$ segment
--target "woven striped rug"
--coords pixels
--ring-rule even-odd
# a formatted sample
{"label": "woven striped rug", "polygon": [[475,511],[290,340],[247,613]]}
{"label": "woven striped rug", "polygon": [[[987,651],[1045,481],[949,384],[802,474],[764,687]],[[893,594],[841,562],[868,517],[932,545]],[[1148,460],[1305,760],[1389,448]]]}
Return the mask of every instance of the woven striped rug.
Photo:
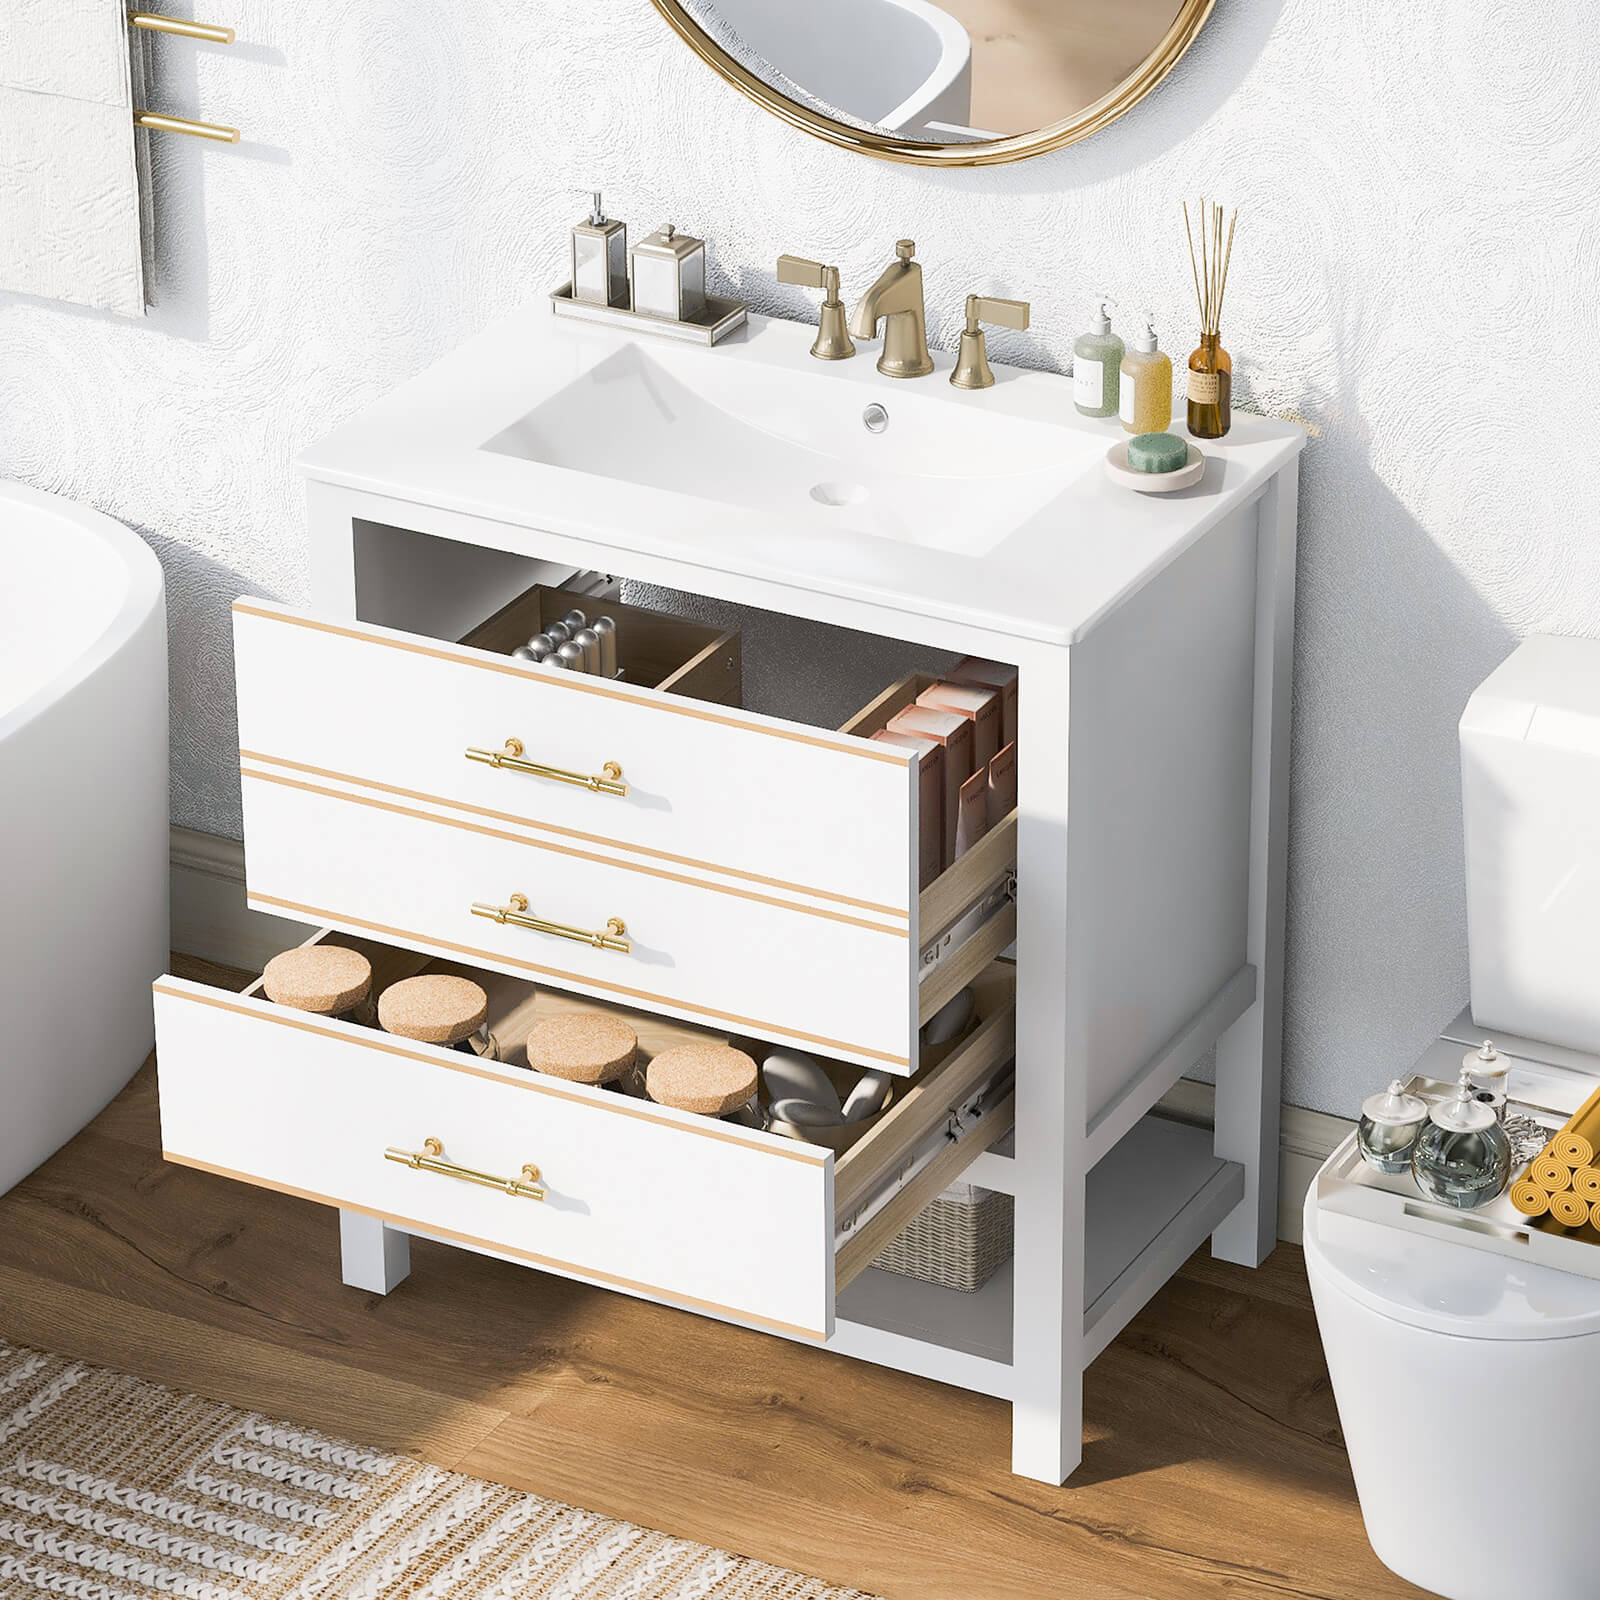
{"label": "woven striped rug", "polygon": [[0,1342],[0,1597],[17,1600],[53,1595],[79,1600],[418,1600],[871,1600],[777,1568],[400,1457],[386,1455],[127,1376]]}

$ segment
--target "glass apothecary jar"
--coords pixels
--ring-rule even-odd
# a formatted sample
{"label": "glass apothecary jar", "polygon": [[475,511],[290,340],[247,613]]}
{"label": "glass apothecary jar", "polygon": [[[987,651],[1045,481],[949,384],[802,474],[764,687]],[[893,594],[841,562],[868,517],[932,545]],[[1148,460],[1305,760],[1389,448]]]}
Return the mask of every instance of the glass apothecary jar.
{"label": "glass apothecary jar", "polygon": [[1412,1150],[1412,1172],[1422,1194],[1441,1204],[1464,1210],[1473,1209],[1495,1200],[1507,1187],[1511,1166],[1511,1142],[1491,1106],[1478,1102],[1468,1072],[1463,1070],[1454,1098],[1435,1105]]}
{"label": "glass apothecary jar", "polygon": [[1359,1154],[1368,1164],[1385,1173],[1400,1174],[1409,1170],[1413,1147],[1427,1118],[1427,1105],[1420,1098],[1407,1092],[1401,1080],[1395,1079],[1386,1090],[1370,1095],[1363,1104],[1357,1132]]}

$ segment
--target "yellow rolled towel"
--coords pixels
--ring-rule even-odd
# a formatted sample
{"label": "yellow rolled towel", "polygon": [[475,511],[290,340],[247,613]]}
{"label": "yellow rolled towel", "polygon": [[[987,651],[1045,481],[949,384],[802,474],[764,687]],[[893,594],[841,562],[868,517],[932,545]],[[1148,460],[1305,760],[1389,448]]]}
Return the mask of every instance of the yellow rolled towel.
{"label": "yellow rolled towel", "polygon": [[1512,1185],[1509,1192],[1511,1201],[1516,1210],[1524,1216],[1532,1218],[1546,1214],[1550,1208],[1550,1195],[1530,1177],[1524,1177]]}
{"label": "yellow rolled towel", "polygon": [[1573,1168],[1589,1167],[1594,1159],[1594,1150],[1590,1140],[1568,1128],[1556,1134],[1551,1140],[1550,1151],[1554,1158]]}
{"label": "yellow rolled towel", "polygon": [[1550,1215],[1564,1228],[1575,1228],[1581,1226],[1589,1220],[1590,1206],[1578,1196],[1569,1190],[1550,1195]]}
{"label": "yellow rolled towel", "polygon": [[1550,1194],[1556,1194],[1571,1188],[1572,1175],[1570,1167],[1556,1159],[1548,1150],[1531,1163],[1527,1175]]}

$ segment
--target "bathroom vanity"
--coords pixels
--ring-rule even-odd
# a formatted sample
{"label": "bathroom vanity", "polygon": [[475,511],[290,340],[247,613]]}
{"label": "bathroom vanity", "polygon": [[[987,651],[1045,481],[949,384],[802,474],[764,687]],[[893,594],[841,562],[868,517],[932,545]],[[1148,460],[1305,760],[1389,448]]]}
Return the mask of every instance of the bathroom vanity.
{"label": "bathroom vanity", "polygon": [[[421,1235],[1011,1400],[1015,1470],[1060,1483],[1080,1460],[1081,1371],[1199,1244],[1253,1266],[1275,1242],[1287,741],[1299,428],[1242,415],[1193,490],[1161,498],[1115,488],[1101,468],[1118,427],[1076,415],[1068,379],[1001,368],[991,390],[953,389],[946,354],[930,379],[894,381],[867,360],[812,362],[813,329],[759,317],[712,349],[557,319],[543,301],[489,330],[307,453],[314,581],[308,609],[245,598],[234,609],[250,904],[357,939],[390,978],[440,964],[556,1005],[624,1008],[662,1040],[704,1034],[782,1042],[903,1080],[889,1112],[847,1154],[705,1117],[168,977],[157,984],[163,1138],[167,1158],[339,1208],[347,1283],[387,1293],[407,1275],[409,1235]],[[741,631],[652,608],[629,617],[623,675],[613,682],[514,659],[508,652],[569,604],[622,614],[621,581],[907,642],[936,675],[954,654],[988,657],[1020,671],[1019,802],[1014,813],[932,883],[919,886],[915,757],[868,738],[926,679],[875,686],[842,729],[743,705]],[[1015,1261],[972,1295],[889,1274],[870,1265],[910,1218],[957,1178],[1015,1196]],[[1215,1130],[1160,1116],[1157,1102],[1214,1045]],[[978,997],[976,1027],[934,1061],[918,1027],[966,986]],[[429,1165],[384,1158],[433,1140],[443,1154]],[[542,1202],[514,1179],[530,1163],[542,1174]]]}

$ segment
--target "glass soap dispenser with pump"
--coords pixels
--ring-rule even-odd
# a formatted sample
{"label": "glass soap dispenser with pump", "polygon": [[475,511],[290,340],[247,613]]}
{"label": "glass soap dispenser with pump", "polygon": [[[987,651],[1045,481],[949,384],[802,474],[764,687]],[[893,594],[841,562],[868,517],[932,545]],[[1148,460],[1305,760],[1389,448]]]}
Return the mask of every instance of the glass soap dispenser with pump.
{"label": "glass soap dispenser with pump", "polygon": [[1097,312],[1089,330],[1079,336],[1074,343],[1073,394],[1075,407],[1080,414],[1096,418],[1109,418],[1118,415],[1120,392],[1120,370],[1125,351],[1124,341],[1111,331],[1111,311],[1115,309],[1115,301],[1102,293],[1097,298]]}
{"label": "glass soap dispenser with pump", "polygon": [[1434,1105],[1412,1151],[1412,1172],[1419,1189],[1431,1200],[1460,1210],[1474,1209],[1493,1201],[1503,1192],[1509,1179],[1511,1163],[1510,1139],[1490,1106],[1477,1101],[1469,1070],[1463,1067],[1454,1097]]}
{"label": "glass soap dispenser with pump", "polygon": [[1139,313],[1143,329],[1136,334],[1121,363],[1119,415],[1123,428],[1133,435],[1163,433],[1169,429],[1172,418],[1172,364],[1170,358],[1158,350],[1156,333],[1150,312]]}

